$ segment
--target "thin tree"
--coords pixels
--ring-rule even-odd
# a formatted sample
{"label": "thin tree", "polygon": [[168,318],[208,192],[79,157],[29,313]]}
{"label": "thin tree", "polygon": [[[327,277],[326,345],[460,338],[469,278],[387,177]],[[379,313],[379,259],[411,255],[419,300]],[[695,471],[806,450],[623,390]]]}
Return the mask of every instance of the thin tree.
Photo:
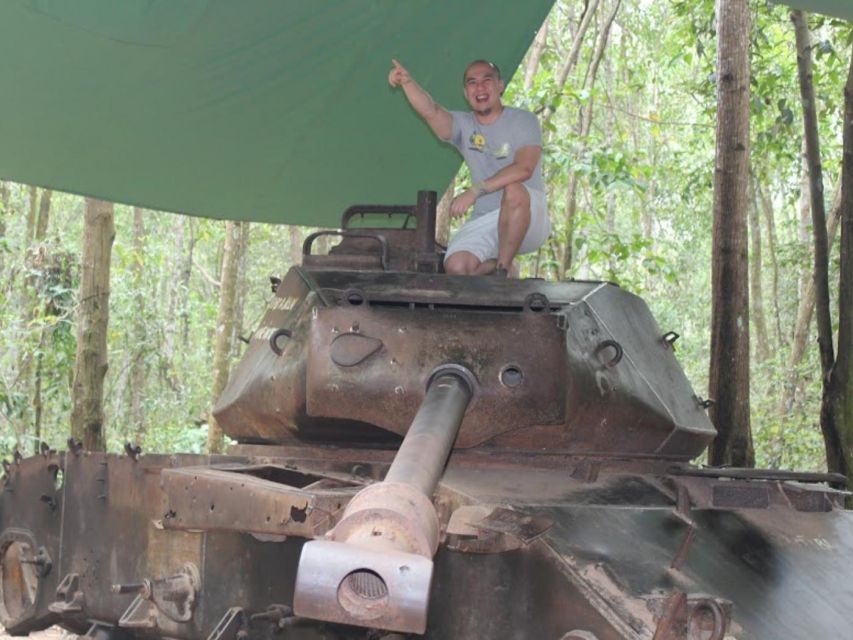
{"label": "thin tree", "polygon": [[6,220],[9,209],[10,199],[10,191],[9,184],[5,181],[0,180],[0,238],[5,237],[6,231]]}
{"label": "thin tree", "polygon": [[41,242],[46,239],[49,222],[52,196],[52,191],[48,189],[43,190],[39,205],[35,226],[35,233],[34,238],[36,242]]}
{"label": "thin tree", "polygon": [[133,301],[134,317],[129,328],[133,345],[129,352],[129,381],[128,385],[130,429],[140,440],[145,431],[145,419],[142,399],[144,392],[147,367],[145,361],[149,349],[146,322],[147,293],[145,283],[145,254],[147,238],[145,227],[145,218],[143,208],[133,207],[132,263],[131,270],[133,285]]}
{"label": "thin tree", "polygon": [[[158,352],[158,367],[161,381],[174,393],[178,394],[182,388],[182,382],[178,373],[178,354],[186,349],[186,344],[179,345],[179,336],[183,335],[184,327],[188,331],[187,325],[189,285],[193,269],[193,253],[196,241],[191,219],[185,216],[175,216],[172,234],[174,241],[170,267],[165,273],[159,286],[160,294],[158,298],[165,302],[164,319],[162,329],[162,345]],[[189,237],[187,240],[187,229],[189,229]]]}
{"label": "thin tree", "polygon": [[[245,223],[229,221],[226,223],[220,279],[220,296],[217,316],[213,368],[214,379],[212,393],[212,403],[215,404],[226,385],[230,370],[230,357],[232,350],[232,338],[234,330],[235,303],[240,257],[241,238]],[[210,412],[208,423],[209,427],[207,443],[209,453],[221,453],[224,445],[224,433]]]}
{"label": "thin tree", "polygon": [[853,488],[853,480],[849,473],[853,468],[853,54],[844,91],[843,165],[841,184],[842,197],[841,214],[841,251],[839,293],[838,356],[830,374],[828,396],[835,422],[840,430],[842,468],[838,470],[848,476],[848,489]]}
{"label": "thin tree", "polygon": [[803,113],[807,160],[811,177],[810,182],[812,221],[814,246],[815,313],[818,331],[818,345],[823,383],[823,390],[820,414],[820,423],[825,445],[828,470],[846,474],[846,464],[839,426],[835,422],[830,381],[835,360],[833,340],[828,277],[829,269],[829,251],[827,234],[820,146],[819,140],[811,55],[811,45],[805,12],[795,10],[791,14],[796,36],[798,73]]}
{"label": "thin tree", "polygon": [[[0,241],[6,236],[7,219],[10,205],[10,189],[7,182],[0,180]],[[5,252],[0,251],[0,272],[4,268],[4,262]]]}
{"label": "thin tree", "polygon": [[[288,228],[289,240],[289,251],[290,267],[302,265],[302,252],[303,234],[301,228],[295,225],[290,225]],[[284,276],[286,274],[280,274],[280,276]]]}
{"label": "thin tree", "polygon": [[34,238],[37,221],[38,205],[38,189],[34,186],[29,186],[29,206],[26,219],[25,237],[23,245],[25,249],[28,248],[29,244]]}
{"label": "thin tree", "polygon": [[[556,86],[558,91],[562,91],[570,74],[571,74],[577,63],[585,36],[595,14],[599,4],[599,0],[590,0],[585,9],[573,40],[572,45],[563,59],[560,68],[557,73],[556,80]],[[543,115],[543,121],[547,120],[553,112],[549,107]]]}
{"label": "thin tree", "polygon": [[[589,92],[589,97],[586,104],[580,111],[577,133],[579,143],[577,151],[577,156],[582,156],[586,151],[593,118],[594,102],[592,93],[597,77],[598,70],[605,53],[610,31],[621,4],[621,0],[616,0],[606,18],[599,33],[594,52],[584,77],[583,88]],[[577,172],[571,170],[568,181],[565,210],[564,214],[566,222],[566,240],[563,251],[559,274],[559,278],[563,279],[571,270],[573,259],[574,227],[576,220],[578,205],[579,176]]]}
{"label": "thin tree", "polygon": [[[44,371],[43,370],[44,351],[46,342],[46,328],[43,323],[38,330],[38,344],[35,350],[36,363],[34,377],[32,405],[33,409],[33,428],[35,436],[34,446],[38,449],[42,433],[42,423],[43,405],[42,392]],[[35,233],[34,240],[41,245],[36,248],[36,253],[43,266],[41,279],[45,278],[45,267],[49,259],[49,250],[44,245],[49,225],[52,195],[52,191],[44,188],[39,205],[35,225]],[[44,303],[37,294],[31,309],[31,317],[33,321],[44,312]]]}
{"label": "thin tree", "polygon": [[754,186],[754,176],[750,174],[750,187],[752,192],[748,209],[751,248],[750,283],[751,308],[756,335],[757,361],[762,364],[768,360],[770,353],[767,327],[764,309],[762,279],[763,264],[762,241],[757,199]]}
{"label": "thin tree", "polygon": [[[231,341],[232,349],[231,358],[238,358],[240,354],[240,347],[244,339],[244,313],[248,289],[245,285],[248,267],[248,251],[251,227],[250,222],[243,222],[240,237],[240,244],[238,248],[238,264],[236,280],[234,323]],[[251,326],[250,330],[255,329]]]}
{"label": "thin tree", "polygon": [[[789,354],[786,362],[785,371],[786,380],[780,402],[780,412],[784,415],[788,415],[797,399],[798,390],[802,385],[800,367],[806,352],[812,319],[814,312],[816,300],[816,290],[813,272],[811,272],[801,291]],[[830,252],[835,240],[839,226],[841,211],[841,182],[839,177],[839,185],[835,192],[829,220],[827,227],[827,242]]]}
{"label": "thin tree", "polygon": [[523,87],[526,92],[532,88],[534,79],[542,56],[546,48],[548,27],[548,19],[546,19],[540,28],[528,55],[524,68],[524,78]]}
{"label": "thin tree", "polygon": [[114,207],[112,203],[86,197],[81,276],[77,325],[77,343],[75,367],[72,388],[72,399],[71,428],[72,436],[81,441],[86,450],[105,451],[103,396],[104,380],[108,368],[107,347],[107,335],[109,312],[111,251],[115,233],[114,226]]}
{"label": "thin tree", "polygon": [[777,254],[777,243],[774,207],[771,197],[762,186],[761,179],[756,179],[755,184],[756,192],[764,218],[769,256],[771,265],[771,287],[773,306],[773,323],[775,343],[780,350],[783,346],[781,323],[781,314],[779,306],[779,262]]}
{"label": "thin tree", "polygon": [[718,31],[717,72],[717,112],[712,261],[712,314],[709,394],[715,401],[710,413],[718,434],[710,449],[709,462],[714,465],[754,466],[754,457],[750,427],[749,404],[749,326],[747,214],[748,202],[750,68],[748,55],[750,16],[747,0],[718,0],[716,8]]}

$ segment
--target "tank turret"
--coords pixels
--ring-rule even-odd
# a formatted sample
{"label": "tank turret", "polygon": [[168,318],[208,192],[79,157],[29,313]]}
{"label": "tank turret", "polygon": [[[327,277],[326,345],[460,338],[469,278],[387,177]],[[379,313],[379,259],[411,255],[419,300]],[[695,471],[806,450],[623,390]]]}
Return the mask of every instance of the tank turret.
{"label": "tank turret", "polygon": [[[284,279],[213,413],[227,435],[242,443],[394,441],[405,434],[426,393],[426,382],[437,368],[451,362],[470,371],[478,383],[454,447],[514,450],[547,450],[590,455],[642,455],[686,461],[697,456],[716,435],[701,402],[693,392],[673,354],[674,333],[660,330],[643,300],[610,283],[573,281],[552,284],[538,279],[505,280],[435,274],[435,262],[418,259],[418,231],[435,228],[424,196],[415,208],[365,207],[350,209],[342,219],[347,226],[379,209],[382,215],[414,218],[415,227],[391,231],[398,236],[409,235],[389,257],[385,229],[344,227],[342,244],[327,256],[312,255],[313,236],[305,242],[305,266],[292,268]],[[375,271],[347,270],[359,254]],[[416,267],[409,271],[391,271],[394,260]]]}

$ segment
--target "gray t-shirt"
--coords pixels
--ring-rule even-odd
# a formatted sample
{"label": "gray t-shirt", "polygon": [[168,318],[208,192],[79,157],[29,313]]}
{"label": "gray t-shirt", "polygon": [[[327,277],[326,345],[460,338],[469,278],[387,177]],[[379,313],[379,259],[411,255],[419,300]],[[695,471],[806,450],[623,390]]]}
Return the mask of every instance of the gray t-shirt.
{"label": "gray t-shirt", "polygon": [[[451,111],[453,129],[451,137],[448,142],[456,147],[462,155],[469,168],[474,183],[485,180],[513,162],[516,150],[526,146],[542,146],[542,137],[538,120],[532,112],[516,108],[504,106],[500,116],[496,122],[486,125],[480,124],[471,112]],[[503,189],[478,197],[474,206],[471,219],[500,208]],[[540,158],[532,175],[524,184],[529,188],[544,192]]]}

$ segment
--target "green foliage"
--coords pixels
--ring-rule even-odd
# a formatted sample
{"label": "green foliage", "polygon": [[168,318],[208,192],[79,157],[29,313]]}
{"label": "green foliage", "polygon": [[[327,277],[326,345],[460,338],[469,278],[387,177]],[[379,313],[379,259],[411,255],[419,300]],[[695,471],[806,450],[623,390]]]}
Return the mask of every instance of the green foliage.
{"label": "green foliage", "polygon": [[[707,383],[710,307],[711,238],[716,97],[716,32],[714,0],[672,0],[667,3],[623,4],[595,85],[582,89],[594,37],[588,35],[578,66],[565,87],[556,87],[553,80],[571,40],[565,22],[570,6],[559,3],[551,18],[550,41],[528,93],[517,84],[511,86],[512,99],[530,107],[555,110],[546,128],[545,168],[552,206],[554,241],[534,260],[527,258],[524,266],[552,276],[559,271],[563,246],[570,241],[573,257],[572,277],[609,279],[646,296],[662,327],[680,332],[679,356],[701,396]],[[787,8],[763,1],[752,2],[751,154],[752,172],[773,206],[775,254],[769,252],[766,215],[762,214],[763,271],[761,275],[773,357],[769,362],[753,362],[751,397],[754,436],[759,463],[776,468],[823,468],[822,438],[817,426],[821,383],[815,348],[809,348],[795,375],[785,367],[801,294],[796,283],[811,270],[810,229],[805,242],[801,239],[799,212],[801,169],[802,120],[793,29]],[[812,16],[815,88],[817,96],[827,198],[832,192],[840,160],[840,116],[851,41],[850,24]],[[578,180],[577,214],[570,224],[565,217],[566,185],[573,174]],[[592,103],[594,118],[588,139],[579,138],[579,113]],[[782,406],[783,397],[794,404],[789,409]]]}

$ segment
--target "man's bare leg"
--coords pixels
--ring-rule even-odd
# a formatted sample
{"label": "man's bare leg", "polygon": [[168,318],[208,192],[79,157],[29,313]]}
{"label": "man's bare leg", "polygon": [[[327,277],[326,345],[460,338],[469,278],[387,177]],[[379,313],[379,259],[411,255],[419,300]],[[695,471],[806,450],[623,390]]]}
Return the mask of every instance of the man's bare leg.
{"label": "man's bare leg", "polygon": [[529,193],[524,185],[516,183],[509,185],[505,188],[501,203],[498,224],[498,258],[485,260],[473,271],[473,275],[488,275],[500,268],[506,271],[509,276],[518,277],[518,271],[513,261],[530,225],[530,202]]}
{"label": "man's bare leg", "polygon": [[480,260],[472,253],[465,251],[459,251],[450,255],[445,262],[445,273],[453,275],[474,275],[481,264]]}
{"label": "man's bare leg", "polygon": [[529,193],[524,185],[519,183],[515,183],[505,186],[502,198],[498,224],[498,236],[499,242],[497,263],[496,268],[511,269],[513,261],[526,235],[530,225],[531,217]]}
{"label": "man's bare leg", "polygon": [[454,275],[487,275],[493,273],[499,267],[517,277],[518,273],[513,262],[515,256],[529,228],[531,216],[529,192],[521,183],[506,185],[502,198],[498,222],[498,258],[481,261],[470,252],[460,251],[452,254],[445,262],[445,272]]}

